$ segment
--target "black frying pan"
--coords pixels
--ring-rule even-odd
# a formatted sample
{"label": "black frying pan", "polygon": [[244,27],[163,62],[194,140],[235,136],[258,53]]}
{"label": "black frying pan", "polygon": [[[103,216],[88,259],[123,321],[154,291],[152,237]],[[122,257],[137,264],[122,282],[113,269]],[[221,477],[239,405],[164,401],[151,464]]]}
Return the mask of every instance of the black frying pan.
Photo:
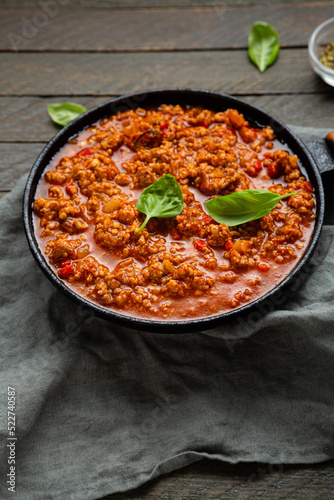
{"label": "black frying pan", "polygon": [[[264,301],[269,299],[275,304],[275,295],[281,294],[288,284],[292,282],[311,257],[319,238],[324,218],[324,194],[322,180],[316,163],[305,144],[278,119],[256,107],[234,97],[209,91],[186,89],[161,89],[131,94],[111,100],[88,111],[59,131],[43,150],[33,166],[28,178],[25,190],[23,204],[23,213],[25,229],[30,249],[37,262],[48,279],[61,291],[73,300],[90,308],[98,315],[112,322],[143,331],[168,332],[178,332],[201,331],[217,327],[226,321],[234,319],[238,316],[247,314]],[[88,126],[105,117],[110,116],[117,112],[140,107],[156,106],[162,104],[181,104],[198,105],[218,111],[222,111],[228,108],[235,108],[244,115],[247,120],[261,127],[269,125],[273,128],[278,139],[287,145],[292,152],[297,155],[304,171],[314,188],[317,205],[317,213],[315,226],[311,241],[304,255],[290,274],[272,290],[265,295],[237,309],[210,317],[180,321],[167,321],[149,320],[130,316],[109,310],[78,295],[64,284],[50,268],[44,256],[40,250],[34,233],[32,205],[35,197],[36,188],[43,173],[54,156],[67,142],[72,137]],[[322,170],[330,170],[327,162],[321,162]]]}

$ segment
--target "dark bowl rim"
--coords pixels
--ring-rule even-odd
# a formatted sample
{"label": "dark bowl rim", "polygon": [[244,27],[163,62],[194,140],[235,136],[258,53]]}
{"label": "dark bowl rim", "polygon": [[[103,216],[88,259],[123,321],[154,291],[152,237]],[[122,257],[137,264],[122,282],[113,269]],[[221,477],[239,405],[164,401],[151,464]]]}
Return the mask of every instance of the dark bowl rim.
{"label": "dark bowl rim", "polygon": [[[314,251],[321,233],[324,218],[325,202],[323,186],[321,176],[316,163],[304,142],[291,131],[280,119],[256,106],[231,95],[208,90],[172,87],[148,90],[131,93],[110,99],[88,110],[59,131],[45,146],[34,163],[28,176],[23,197],[23,215],[24,227],[30,250],[41,269],[53,285],[76,303],[85,306],[101,317],[111,322],[137,330],[149,332],[172,333],[183,333],[204,331],[215,328],[255,310],[257,305],[281,293],[296,276],[311,257]],[[35,194],[40,178],[51,160],[68,139],[81,131],[86,127],[107,116],[112,116],[117,110],[108,113],[108,107],[114,108],[119,103],[127,109],[140,107],[142,101],[149,98],[161,103],[175,100],[176,95],[183,98],[183,102],[199,99],[198,105],[202,105],[199,98],[217,100],[217,108],[228,109],[220,106],[218,101],[227,101],[230,107],[234,107],[242,112],[249,121],[264,126],[270,124],[277,132],[277,138],[288,145],[294,153],[296,149],[300,151],[303,158],[301,162],[309,177],[313,175],[313,181],[317,202],[317,214],[314,229],[309,244],[302,257],[290,273],[275,287],[262,296],[236,309],[207,317],[173,321],[148,319],[140,317],[134,317],[105,308],[81,296],[65,285],[51,269],[41,251],[33,229],[33,222],[32,199]],[[254,117],[259,116],[264,119],[263,123]],[[203,107],[211,107],[204,103]]]}

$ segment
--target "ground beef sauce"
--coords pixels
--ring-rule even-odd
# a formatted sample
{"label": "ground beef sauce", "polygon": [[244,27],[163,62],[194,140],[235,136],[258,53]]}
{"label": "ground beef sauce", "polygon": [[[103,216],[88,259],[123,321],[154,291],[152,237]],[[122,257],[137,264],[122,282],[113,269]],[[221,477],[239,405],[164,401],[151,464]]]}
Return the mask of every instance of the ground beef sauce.
{"label": "ground beef sauce", "polygon": [[[158,108],[130,110],[102,120],[73,138],[54,158],[38,188],[34,205],[35,229],[41,249],[46,255],[52,269],[75,292],[102,306],[126,315],[163,320],[192,319],[230,311],[259,297],[275,287],[293,269],[308,245],[313,229],[315,213],[315,199],[312,187],[300,170],[297,157],[289,154],[275,138],[272,128],[253,128],[238,111],[231,109],[218,113],[198,107],[162,105]],[[299,194],[283,200],[267,215],[257,220],[234,227],[218,224],[205,213],[204,200],[246,189],[265,189],[282,194],[295,191]],[[152,218],[141,232],[137,231],[146,216],[136,210],[136,202],[143,189],[168,172],[172,174],[180,185],[184,200],[183,212],[174,218]]]}

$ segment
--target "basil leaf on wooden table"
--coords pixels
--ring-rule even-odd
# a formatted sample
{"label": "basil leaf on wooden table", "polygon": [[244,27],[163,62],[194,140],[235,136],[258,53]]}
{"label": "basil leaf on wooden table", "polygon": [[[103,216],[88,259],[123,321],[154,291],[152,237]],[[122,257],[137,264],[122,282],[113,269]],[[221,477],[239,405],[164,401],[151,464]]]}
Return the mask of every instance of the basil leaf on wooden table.
{"label": "basil leaf on wooden table", "polygon": [[84,112],[87,111],[85,107],[79,104],[69,102],[60,103],[48,104],[47,108],[49,115],[53,122],[61,126],[65,126]]}
{"label": "basil leaf on wooden table", "polygon": [[294,192],[282,195],[265,190],[246,190],[241,192],[237,192],[220,197],[214,198],[205,202],[205,207],[209,215],[218,223],[224,223],[228,226],[236,226],[254,220],[258,219],[266,215],[284,198],[298,194]]}
{"label": "basil leaf on wooden table", "polygon": [[150,218],[155,217],[160,217],[165,218],[174,217],[178,215],[182,212],[184,203],[181,190],[175,178],[170,174],[166,174],[146,188],[145,188],[137,202],[136,207],[138,210],[146,215],[145,221],[138,230],[139,233],[146,225]]}
{"label": "basil leaf on wooden table", "polygon": [[280,47],[279,44],[279,40],[277,32],[273,29],[271,25],[265,22],[259,21],[253,25],[248,41],[248,50],[249,56],[252,61],[258,68],[263,73],[267,67],[274,63],[278,55]]}

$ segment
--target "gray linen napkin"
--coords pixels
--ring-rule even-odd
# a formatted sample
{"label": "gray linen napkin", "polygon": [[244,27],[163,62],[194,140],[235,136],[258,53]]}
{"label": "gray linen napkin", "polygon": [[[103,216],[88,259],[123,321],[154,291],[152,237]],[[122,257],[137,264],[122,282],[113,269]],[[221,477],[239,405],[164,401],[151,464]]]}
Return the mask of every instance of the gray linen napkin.
{"label": "gray linen napkin", "polygon": [[[153,478],[205,457],[236,463],[240,461],[260,461],[272,464],[320,462],[334,457],[334,226],[326,225],[314,256],[305,269],[303,278],[292,283],[292,294],[284,295],[281,305],[274,310],[269,303],[242,321],[236,321],[212,332],[192,334],[146,334],[113,325],[71,302],[53,287],[42,274],[29,252],[21,222],[21,200],[25,179],[21,179],[12,193],[0,200],[1,305],[0,310],[0,466],[0,498],[11,498],[10,479],[15,482],[16,500],[93,500],[108,494],[132,489]],[[8,393],[11,402],[10,409],[16,418],[13,437],[8,434]],[[15,459],[11,476],[8,461]],[[334,222],[332,206],[328,220]]]}

